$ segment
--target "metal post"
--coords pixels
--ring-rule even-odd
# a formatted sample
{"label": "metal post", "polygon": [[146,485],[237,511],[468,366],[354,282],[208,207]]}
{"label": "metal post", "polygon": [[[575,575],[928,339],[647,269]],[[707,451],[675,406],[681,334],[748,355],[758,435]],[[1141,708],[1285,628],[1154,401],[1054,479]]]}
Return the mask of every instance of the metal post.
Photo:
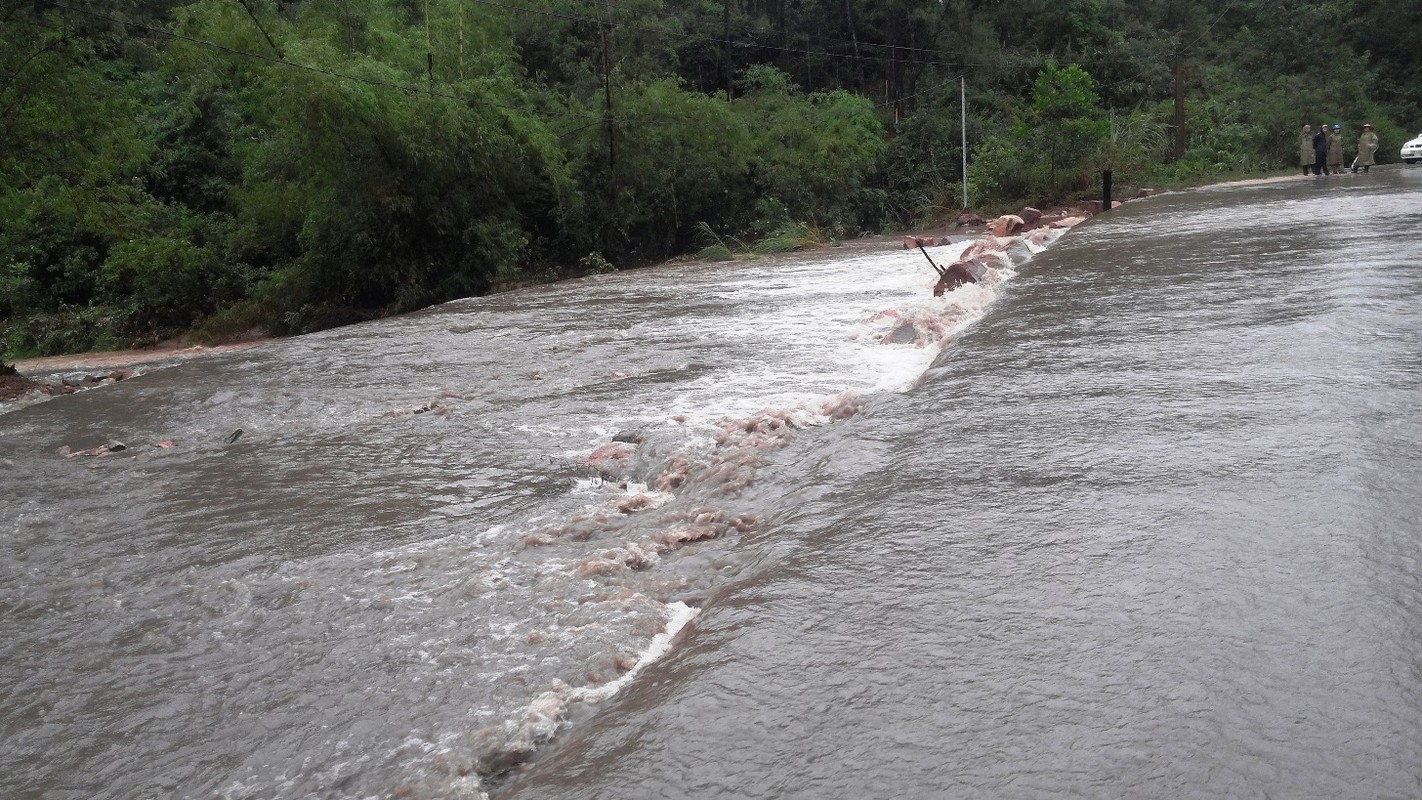
{"label": "metal post", "polygon": [[960,100],[961,118],[960,122],[961,136],[963,206],[964,212],[969,209],[967,163],[965,78],[965,76],[960,76]]}

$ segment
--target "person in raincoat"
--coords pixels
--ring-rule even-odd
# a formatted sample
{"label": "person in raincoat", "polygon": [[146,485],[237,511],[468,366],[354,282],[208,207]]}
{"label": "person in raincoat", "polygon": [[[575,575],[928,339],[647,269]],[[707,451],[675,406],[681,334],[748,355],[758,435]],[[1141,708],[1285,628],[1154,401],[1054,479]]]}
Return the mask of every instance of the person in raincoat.
{"label": "person in raincoat", "polygon": [[1313,175],[1328,175],[1329,173],[1326,165],[1328,153],[1328,144],[1327,123],[1321,123],[1319,130],[1313,135],[1312,146],[1314,154],[1314,161],[1312,167]]}
{"label": "person in raincoat", "polygon": [[1358,167],[1362,167],[1365,173],[1369,172],[1369,167],[1375,163],[1374,154],[1378,146],[1378,139],[1370,124],[1364,124],[1359,138],[1358,155],[1352,167],[1354,173],[1358,172]]}
{"label": "person in raincoat", "polygon": [[1328,138],[1328,168],[1335,174],[1341,173],[1343,156],[1343,144],[1340,124],[1334,124]]}
{"label": "person in raincoat", "polygon": [[1314,162],[1314,155],[1312,143],[1312,130],[1310,125],[1304,125],[1300,136],[1299,155],[1299,163],[1303,170],[1303,175],[1308,176]]}

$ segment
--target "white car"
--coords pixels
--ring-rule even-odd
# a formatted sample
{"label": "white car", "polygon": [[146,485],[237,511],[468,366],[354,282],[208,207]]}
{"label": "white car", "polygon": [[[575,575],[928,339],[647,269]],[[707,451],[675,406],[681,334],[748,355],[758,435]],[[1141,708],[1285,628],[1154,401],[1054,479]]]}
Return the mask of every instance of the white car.
{"label": "white car", "polygon": [[1422,133],[1419,136],[1407,142],[1402,146],[1400,155],[1402,160],[1408,164],[1413,164],[1422,159]]}

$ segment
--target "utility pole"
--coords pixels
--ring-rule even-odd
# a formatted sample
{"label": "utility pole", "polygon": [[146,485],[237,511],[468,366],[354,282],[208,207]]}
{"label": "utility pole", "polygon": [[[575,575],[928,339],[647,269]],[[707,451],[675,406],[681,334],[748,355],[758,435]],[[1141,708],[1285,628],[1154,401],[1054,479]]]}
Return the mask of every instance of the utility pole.
{"label": "utility pole", "polygon": [[604,7],[605,18],[600,23],[601,30],[604,89],[604,123],[606,131],[608,153],[607,202],[608,217],[615,220],[618,194],[616,170],[616,141],[610,78],[611,65],[609,40],[610,10]]}
{"label": "utility pole", "polygon": [[723,22],[722,57],[726,95],[729,103],[732,98],[732,79],[733,73],[730,52],[730,0],[723,0]]}
{"label": "utility pole", "polygon": [[963,211],[967,211],[969,206],[967,159],[966,112],[965,77],[960,75],[960,106],[961,116],[960,120],[961,142],[962,186],[963,194]]}
{"label": "utility pole", "polygon": [[1175,129],[1174,152],[1174,160],[1178,161],[1183,158],[1186,142],[1185,119],[1184,68],[1184,61],[1181,45],[1177,45],[1174,62],[1174,125]]}
{"label": "utility pole", "polygon": [[[857,40],[857,34],[852,9],[851,0],[844,0],[844,9],[846,26],[850,33],[859,86],[865,88],[865,77],[863,63],[860,57],[860,51]],[[835,60],[836,66],[839,61]]]}
{"label": "utility pole", "polygon": [[433,92],[435,81],[433,70],[434,65],[429,0],[425,0],[424,7],[424,24],[427,42],[427,73],[431,92]]}
{"label": "utility pole", "polygon": [[458,28],[458,76],[461,83],[465,78],[465,47],[463,3],[456,3]]}
{"label": "utility pole", "polygon": [[610,71],[609,44],[607,28],[603,25],[602,34],[602,54],[604,77],[605,123],[608,145],[608,158],[610,175],[615,169],[616,156],[615,145],[615,134],[613,122],[613,106],[610,88]]}
{"label": "utility pole", "polygon": [[353,24],[351,18],[349,7],[349,0],[342,0],[342,9],[341,18],[342,28],[345,35],[347,53],[355,53],[355,45],[352,33]]}

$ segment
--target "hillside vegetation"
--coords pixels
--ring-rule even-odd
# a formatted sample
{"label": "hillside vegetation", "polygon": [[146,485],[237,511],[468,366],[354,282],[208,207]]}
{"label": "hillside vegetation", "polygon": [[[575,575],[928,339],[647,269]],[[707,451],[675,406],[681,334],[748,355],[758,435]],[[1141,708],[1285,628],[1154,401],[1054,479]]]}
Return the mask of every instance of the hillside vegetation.
{"label": "hillside vegetation", "polygon": [[957,213],[962,203],[960,85],[966,87],[969,206],[989,211],[1098,193],[1101,169],[1112,168],[1118,191],[1293,167],[1301,124],[1342,123],[1351,141],[1364,120],[1376,126],[1385,162],[1422,125],[1422,7],[1413,0],[1266,2],[1259,0],[606,0],[198,0],[0,0],[0,341],[6,358],[149,343],[184,334],[215,340],[255,327],[278,334],[307,331],[531,282],[645,264],[720,242],[810,236],[828,240],[931,223]]}

